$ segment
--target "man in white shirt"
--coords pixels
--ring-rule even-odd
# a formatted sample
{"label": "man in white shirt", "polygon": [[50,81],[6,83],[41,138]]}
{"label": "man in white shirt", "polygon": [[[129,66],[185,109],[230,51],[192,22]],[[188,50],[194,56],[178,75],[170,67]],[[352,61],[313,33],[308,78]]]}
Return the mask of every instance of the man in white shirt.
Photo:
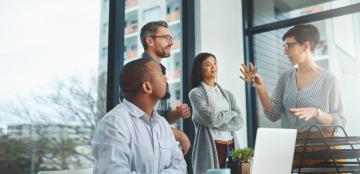
{"label": "man in white shirt", "polygon": [[166,92],[166,78],[162,72],[160,66],[153,61],[145,59],[137,59],[125,65],[120,74],[120,85],[125,97],[124,102],[118,105],[105,115],[98,124],[92,142],[93,152],[95,159],[94,174],[154,173],[186,173],[186,163],[181,151],[177,145],[173,134],[167,121],[157,113],[154,109],[158,101],[163,98]]}

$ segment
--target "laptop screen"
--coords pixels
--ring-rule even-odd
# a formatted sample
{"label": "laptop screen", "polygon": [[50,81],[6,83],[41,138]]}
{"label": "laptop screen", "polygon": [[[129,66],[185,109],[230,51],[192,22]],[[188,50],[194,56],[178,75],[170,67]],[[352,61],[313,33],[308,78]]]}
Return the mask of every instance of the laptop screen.
{"label": "laptop screen", "polygon": [[253,174],[290,174],[291,172],[295,147],[297,130],[295,129],[286,129],[264,128],[258,128],[256,137],[255,148],[252,167],[251,172]]}

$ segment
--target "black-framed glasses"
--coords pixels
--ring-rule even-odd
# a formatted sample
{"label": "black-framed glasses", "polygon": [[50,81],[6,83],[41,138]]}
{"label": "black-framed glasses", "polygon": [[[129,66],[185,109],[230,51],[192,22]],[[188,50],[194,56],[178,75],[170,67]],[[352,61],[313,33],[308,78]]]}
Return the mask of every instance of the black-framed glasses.
{"label": "black-framed glasses", "polygon": [[283,48],[286,50],[288,50],[292,48],[294,48],[292,47],[296,44],[298,44],[298,42],[295,42],[291,43],[285,43],[283,44]]}
{"label": "black-framed glasses", "polygon": [[163,35],[159,36],[153,35],[149,37],[156,37],[154,38],[158,37],[163,38],[166,42],[173,41],[174,41],[174,38],[170,35]]}

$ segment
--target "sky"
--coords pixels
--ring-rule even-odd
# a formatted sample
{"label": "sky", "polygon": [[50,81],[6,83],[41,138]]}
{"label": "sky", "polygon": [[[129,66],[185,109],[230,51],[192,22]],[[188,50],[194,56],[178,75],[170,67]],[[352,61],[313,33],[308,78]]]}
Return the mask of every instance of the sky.
{"label": "sky", "polygon": [[[59,1],[39,0],[12,0],[10,1],[0,1],[0,79],[1,83],[0,88],[0,106],[27,95],[31,92],[35,92],[42,89],[54,80],[65,76],[74,75],[84,77],[93,71],[97,71],[99,52],[100,18],[101,0],[63,0]],[[0,125],[2,125],[18,121],[0,112]]]}

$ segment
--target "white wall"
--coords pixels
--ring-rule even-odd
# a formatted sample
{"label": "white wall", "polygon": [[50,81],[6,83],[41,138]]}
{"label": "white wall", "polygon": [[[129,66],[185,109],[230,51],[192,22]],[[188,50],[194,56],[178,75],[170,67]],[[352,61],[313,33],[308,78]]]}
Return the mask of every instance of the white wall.
{"label": "white wall", "polygon": [[241,65],[244,61],[242,18],[242,13],[241,0],[228,0],[224,1],[214,0],[197,0],[195,3],[195,54],[202,52],[208,52],[212,53],[217,57],[218,63],[218,82],[222,87],[231,91],[236,97],[238,104],[242,111],[244,120],[244,125],[241,131],[241,146],[243,147],[247,146],[246,115],[245,86],[243,81],[239,78]]}

